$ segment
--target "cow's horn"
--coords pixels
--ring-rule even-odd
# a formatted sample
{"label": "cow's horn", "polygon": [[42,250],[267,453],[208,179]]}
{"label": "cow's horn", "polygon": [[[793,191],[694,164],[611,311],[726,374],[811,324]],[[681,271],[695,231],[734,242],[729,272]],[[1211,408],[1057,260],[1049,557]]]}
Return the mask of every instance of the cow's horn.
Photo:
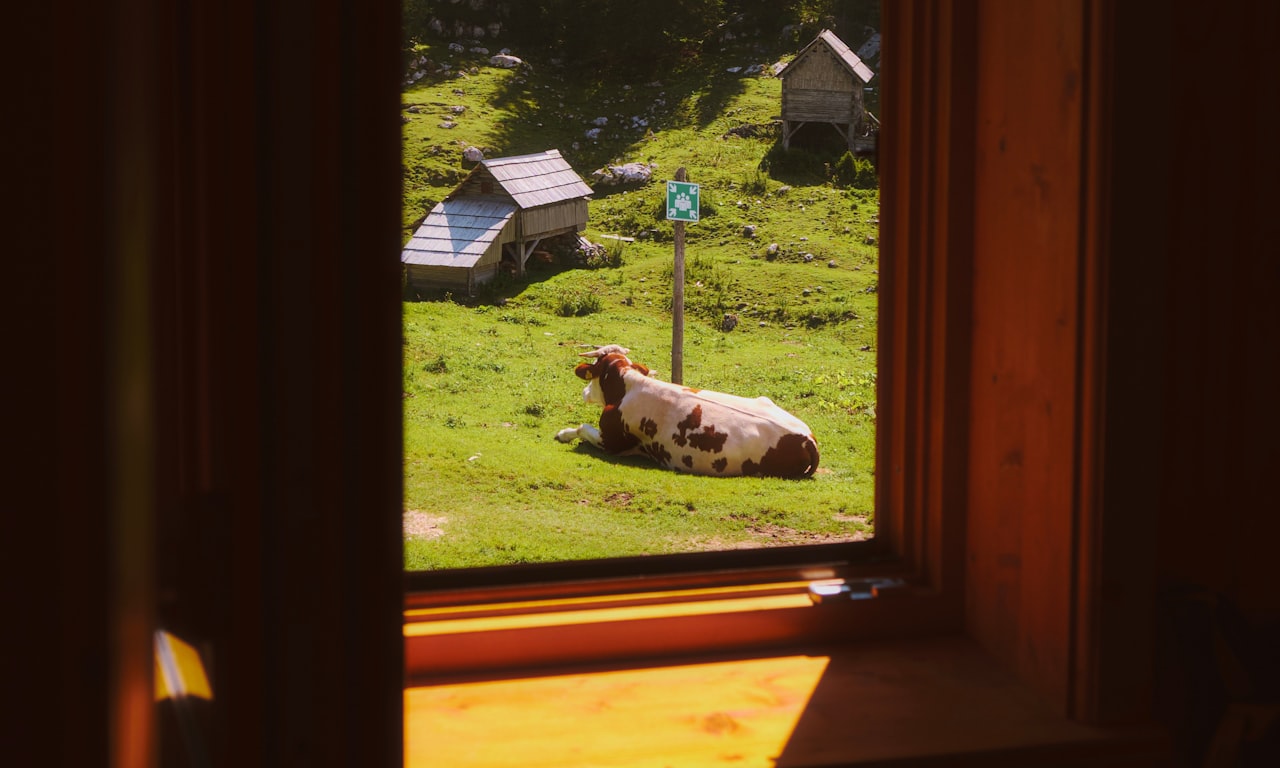
{"label": "cow's horn", "polygon": [[611,345],[600,346],[590,351],[580,353],[580,356],[597,358],[608,354],[615,353],[626,355],[631,351],[627,348],[616,344],[609,344]]}

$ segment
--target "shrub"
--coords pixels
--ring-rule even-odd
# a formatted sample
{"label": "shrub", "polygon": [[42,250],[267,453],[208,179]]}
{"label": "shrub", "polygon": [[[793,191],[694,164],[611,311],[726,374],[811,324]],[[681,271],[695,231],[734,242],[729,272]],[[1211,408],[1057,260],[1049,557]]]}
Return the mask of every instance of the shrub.
{"label": "shrub", "polygon": [[566,317],[584,316],[601,311],[603,307],[602,300],[596,292],[588,289],[565,289],[554,299],[554,310],[559,316]]}
{"label": "shrub", "polygon": [[875,189],[878,183],[874,164],[868,159],[855,156],[847,150],[836,163],[832,174],[835,185],[841,187],[851,187],[859,189]]}
{"label": "shrub", "polygon": [[743,181],[741,185],[742,191],[747,194],[759,196],[763,196],[768,191],[767,182],[768,178],[763,169],[757,166]]}
{"label": "shrub", "polygon": [[441,374],[449,372],[448,364],[442,352],[432,361],[427,362],[422,365],[422,371]]}

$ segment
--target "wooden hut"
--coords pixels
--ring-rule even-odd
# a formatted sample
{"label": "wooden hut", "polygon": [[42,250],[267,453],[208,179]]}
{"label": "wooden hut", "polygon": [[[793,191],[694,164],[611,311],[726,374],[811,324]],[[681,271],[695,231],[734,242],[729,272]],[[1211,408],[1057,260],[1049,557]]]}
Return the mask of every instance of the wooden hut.
{"label": "wooden hut", "polygon": [[778,73],[782,83],[782,106],[783,148],[789,148],[791,139],[799,128],[809,123],[826,123],[832,125],[846,141],[851,152],[861,148],[861,139],[870,129],[871,117],[864,111],[863,88],[874,76],[872,70],[839,38],[829,30],[824,30]]}
{"label": "wooden hut", "polygon": [[457,288],[472,294],[477,286],[494,279],[505,261],[517,274],[523,274],[529,257],[540,242],[556,235],[583,231],[588,217],[587,199],[593,191],[555,149],[540,153],[491,159],[480,162],[446,198],[433,208],[401,253],[409,286],[417,288]]}

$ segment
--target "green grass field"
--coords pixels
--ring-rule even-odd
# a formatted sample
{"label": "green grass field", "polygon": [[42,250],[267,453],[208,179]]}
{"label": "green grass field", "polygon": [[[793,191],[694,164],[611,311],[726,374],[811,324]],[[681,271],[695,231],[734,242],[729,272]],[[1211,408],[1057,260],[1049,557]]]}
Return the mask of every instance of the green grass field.
{"label": "green grass field", "polygon": [[[491,69],[478,54],[450,54],[442,46],[422,48],[422,55],[477,72],[464,78],[429,76],[403,92],[406,111],[404,236],[465,175],[460,150],[476,144],[491,158],[558,148],[584,178],[604,163],[656,162],[655,182],[626,191],[596,191],[585,236],[612,248],[612,266],[590,269],[545,267],[522,281],[502,281],[473,298],[446,295],[410,296],[404,305],[404,368],[406,567],[415,570],[837,541],[870,536],[873,504],[878,195],[872,190],[836,188],[829,179],[839,152],[820,147],[782,154],[772,120],[779,110],[779,82],[773,77],[726,73],[727,67],[777,61],[783,50],[754,58],[731,49],[656,83],[595,85],[536,60],[531,71]],[[687,227],[684,383],[753,397],[765,395],[809,423],[823,452],[819,472],[808,481],[690,476],[659,468],[643,458],[616,459],[553,439],[559,428],[598,421],[599,408],[582,403],[582,382],[572,374],[584,345],[620,343],[665,379],[671,360],[672,227],[660,218],[664,181],[681,165],[702,188],[704,219]],[[610,122],[596,143],[582,135],[598,115]],[[739,126],[758,126],[754,136],[725,135]],[[726,312],[740,320],[731,332],[720,329]],[[643,238],[624,245],[602,235]],[[649,123],[632,129],[634,115]]]}

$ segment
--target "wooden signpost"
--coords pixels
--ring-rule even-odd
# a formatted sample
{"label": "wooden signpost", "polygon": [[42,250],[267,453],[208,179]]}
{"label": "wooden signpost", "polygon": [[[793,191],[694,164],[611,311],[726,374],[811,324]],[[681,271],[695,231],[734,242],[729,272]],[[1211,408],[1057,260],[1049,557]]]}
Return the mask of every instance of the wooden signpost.
{"label": "wooden signpost", "polygon": [[684,320],[684,222],[697,222],[699,214],[699,185],[688,182],[686,168],[680,167],[676,171],[674,180],[667,182],[666,205],[667,219],[673,221],[674,238],[673,297],[673,322],[671,383],[682,384]]}

